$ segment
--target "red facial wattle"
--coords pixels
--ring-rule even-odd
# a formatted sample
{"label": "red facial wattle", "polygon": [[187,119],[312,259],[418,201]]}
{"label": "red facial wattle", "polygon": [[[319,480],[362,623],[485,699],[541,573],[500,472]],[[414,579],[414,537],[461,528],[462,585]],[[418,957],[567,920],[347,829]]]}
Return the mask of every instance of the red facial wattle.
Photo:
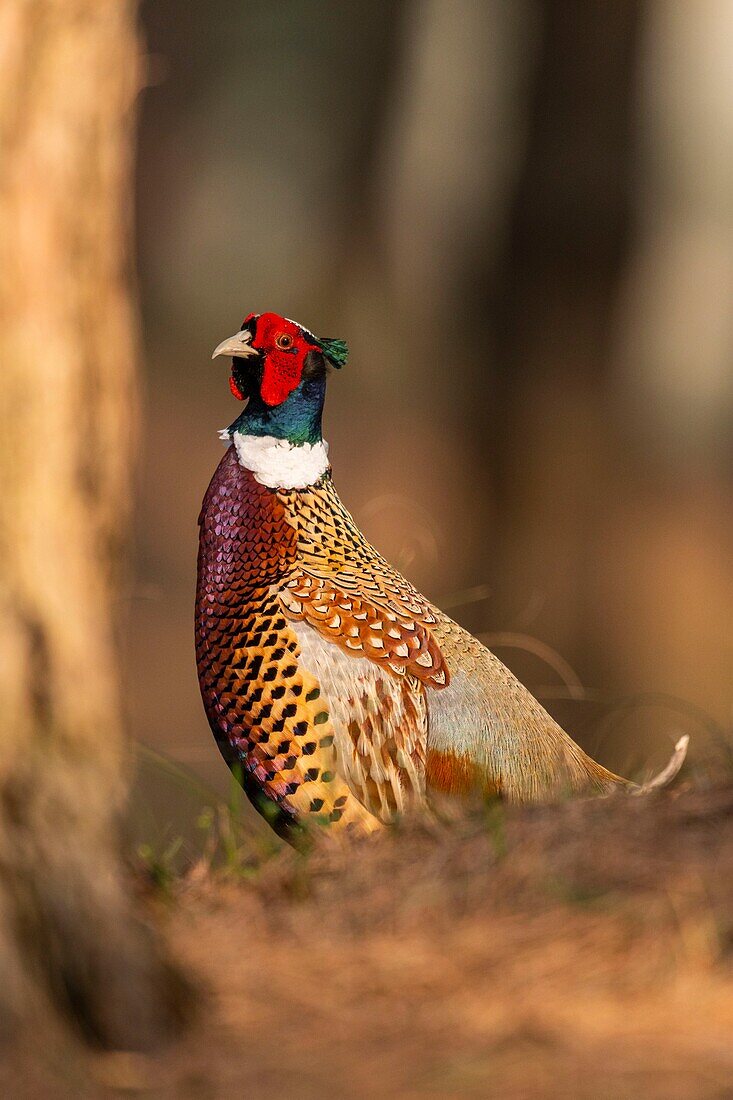
{"label": "red facial wattle", "polygon": [[280,405],[300,383],[306,353],[305,349],[293,347],[292,351],[287,352],[276,349],[268,351],[264,359],[263,375],[260,390],[260,395],[265,404],[272,406]]}
{"label": "red facial wattle", "polygon": [[233,376],[230,376],[229,383],[230,389],[232,394],[237,400],[241,401],[245,401],[245,397],[241,392]]}
{"label": "red facial wattle", "polygon": [[255,338],[251,345],[261,351],[263,356],[263,371],[260,389],[260,395],[264,403],[271,407],[281,404],[300,383],[306,358],[312,347],[303,337],[301,329],[294,323],[273,313],[265,313],[258,317]]}

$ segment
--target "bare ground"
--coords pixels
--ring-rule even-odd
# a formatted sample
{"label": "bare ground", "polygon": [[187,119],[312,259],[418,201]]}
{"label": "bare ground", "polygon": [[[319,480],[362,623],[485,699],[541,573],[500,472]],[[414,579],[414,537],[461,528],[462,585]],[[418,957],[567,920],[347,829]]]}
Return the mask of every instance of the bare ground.
{"label": "bare ground", "polygon": [[197,1017],[182,1040],[154,1057],[117,1053],[89,1055],[67,1037],[50,1032],[29,1039],[0,1070],[2,1096],[143,1096],[168,1098],[281,1097],[560,1097],[662,1100],[733,1097],[733,786],[529,809],[482,806],[448,827],[419,825],[341,853],[322,849],[305,858],[285,849],[261,866],[241,873],[194,875],[174,885],[172,898],[151,897],[176,952],[197,978],[203,993]]}

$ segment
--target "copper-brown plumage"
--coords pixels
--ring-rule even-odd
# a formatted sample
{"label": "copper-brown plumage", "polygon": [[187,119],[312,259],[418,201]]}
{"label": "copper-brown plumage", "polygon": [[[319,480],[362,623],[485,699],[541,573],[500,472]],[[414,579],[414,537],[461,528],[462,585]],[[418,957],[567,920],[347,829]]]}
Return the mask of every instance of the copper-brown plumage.
{"label": "copper-brown plumage", "polygon": [[199,679],[207,715],[224,758],[232,766],[241,766],[245,788],[261,809],[271,804],[283,814],[287,823],[311,814],[328,822],[359,822],[369,827],[369,815],[353,797],[339,773],[327,703],[315,678],[301,665],[297,638],[286,618],[278,593],[297,564],[297,537],[278,498],[239,466],[234,448],[230,447],[220,464],[205,496],[200,519],[200,541],[196,617],[196,648]]}
{"label": "copper-brown plumage", "polygon": [[[262,483],[270,476],[260,457],[269,437],[245,435],[255,449],[228,448],[207,491],[201,515],[196,637],[199,678],[208,718],[226,761],[242,770],[242,784],[261,810],[274,812],[276,827],[317,820],[336,828],[368,833],[398,813],[426,804],[432,790],[456,797],[477,789],[517,800],[535,800],[575,792],[600,793],[631,785],[590,759],[493,654],[427,600],[372,547],[338,497],[327,465],[312,482],[299,486]],[[275,456],[291,480],[301,460],[312,465],[312,454],[287,437],[272,439]],[[288,393],[278,407],[288,411],[287,431],[300,431],[290,406],[308,389],[288,376]],[[296,339],[299,325],[265,314],[272,339]],[[308,354],[315,354],[312,334],[302,330]],[[300,357],[315,378],[320,378],[304,350]],[[266,425],[272,423],[268,405],[260,415]],[[681,752],[668,772],[675,773],[685,752]],[[239,374],[237,392],[251,382]],[[266,364],[267,347],[257,351]]]}

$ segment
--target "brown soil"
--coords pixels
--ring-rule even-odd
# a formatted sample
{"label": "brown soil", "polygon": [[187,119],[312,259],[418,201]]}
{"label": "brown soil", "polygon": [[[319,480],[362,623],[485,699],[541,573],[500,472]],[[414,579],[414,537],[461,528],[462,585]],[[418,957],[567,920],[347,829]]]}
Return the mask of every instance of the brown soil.
{"label": "brown soil", "polygon": [[449,1097],[555,1097],[663,1100],[733,1097],[733,788],[569,804],[545,809],[481,808],[447,828],[416,826],[342,852],[319,851],[306,858],[284,850],[253,875],[233,882],[216,875],[179,885],[171,902],[156,901],[178,954],[198,977],[203,993],[197,1019],[182,1041],[153,1057],[116,1053],[91,1056],[59,1038],[19,1050],[0,1076],[3,1096],[135,1096],[174,1098]]}

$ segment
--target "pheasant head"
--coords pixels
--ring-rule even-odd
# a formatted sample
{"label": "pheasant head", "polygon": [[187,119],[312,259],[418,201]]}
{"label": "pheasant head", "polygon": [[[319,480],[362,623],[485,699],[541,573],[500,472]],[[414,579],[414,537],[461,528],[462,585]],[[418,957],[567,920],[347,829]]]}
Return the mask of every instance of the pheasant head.
{"label": "pheasant head", "polygon": [[321,439],[321,417],[325,395],[325,382],[329,366],[339,368],[347,361],[347,346],[343,341],[318,337],[298,323],[273,312],[247,315],[239,332],[218,345],[212,356],[226,355],[232,357],[230,388],[236,399],[248,402],[247,408],[230,429],[285,439],[293,443],[312,443]]}

